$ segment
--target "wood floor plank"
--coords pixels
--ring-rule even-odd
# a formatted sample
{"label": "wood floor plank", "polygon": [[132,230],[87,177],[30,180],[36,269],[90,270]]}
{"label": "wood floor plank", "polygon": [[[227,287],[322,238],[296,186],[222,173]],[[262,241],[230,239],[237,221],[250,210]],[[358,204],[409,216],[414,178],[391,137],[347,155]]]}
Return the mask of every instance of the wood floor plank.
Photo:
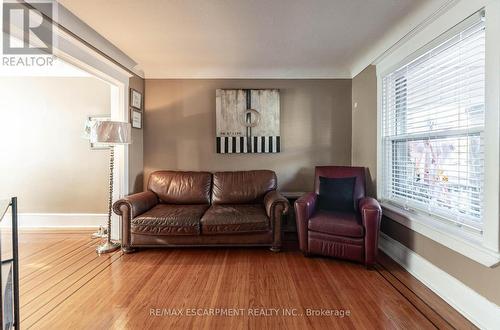
{"label": "wood floor plank", "polygon": [[[19,242],[20,250],[19,248],[20,260],[33,255],[45,253],[47,249],[53,249],[55,245],[61,242],[77,239],[81,239],[85,237],[90,237],[91,233],[90,231],[81,231],[79,230],[75,232],[74,230],[70,232],[66,231],[42,230],[29,230],[23,229],[22,234],[19,238]],[[3,233],[7,235],[7,240],[4,240],[2,235],[3,242],[10,241],[10,233]]]}
{"label": "wood floor plank", "polygon": [[[170,328],[223,329],[424,329],[455,327],[463,321],[456,311],[445,306],[436,307],[432,305],[443,303],[437,296],[415,286],[410,275],[391,264],[391,260],[385,260],[374,270],[368,271],[361,265],[328,258],[305,258],[298,252],[271,253],[267,249],[223,248],[151,249],[128,255],[118,253],[96,257],[91,242],[68,253],[58,255],[48,248],[45,261],[54,264],[26,278],[22,299],[21,328],[26,329],[57,329],[61,328],[82,329],[147,329]],[[348,316],[308,315],[307,310],[349,312]],[[187,315],[188,311],[204,312],[219,310],[220,315]],[[230,309],[241,312],[232,316],[220,314]],[[74,237],[65,243],[72,248],[78,238]],[[161,315],[151,315],[151,310],[160,309]],[[268,311],[269,315],[255,315],[256,311]],[[183,315],[171,315],[175,310]],[[429,297],[421,298],[420,293]],[[446,321],[452,317],[454,322]]]}
{"label": "wood floor plank", "polygon": [[20,289],[21,306],[23,306],[36,298],[56,285],[62,285],[76,275],[76,276],[83,271],[85,266],[93,267],[93,263],[97,258],[95,250],[95,245],[84,245],[79,249],[74,251],[75,253],[66,256],[52,266],[48,266],[44,270],[34,274],[35,276],[23,279],[23,284]]}
{"label": "wood floor plank", "polygon": [[23,279],[30,275],[39,271],[43,269],[46,265],[50,265],[61,260],[62,257],[76,249],[87,244],[90,240],[87,238],[81,238],[79,239],[64,241],[59,244],[54,245],[54,247],[47,250],[43,253],[29,256],[24,259],[20,260],[20,279]]}
{"label": "wood floor plank", "polygon": [[405,291],[401,293],[419,309],[423,309],[424,314],[438,324],[439,329],[453,328],[456,329],[475,329],[476,327],[468,320],[454,309],[442,299],[434,293],[427,287],[417,280],[402,267],[382,252],[380,252],[378,270],[397,290]]}
{"label": "wood floor plank", "polygon": [[51,273],[50,280],[21,296],[22,299],[20,303],[22,309],[28,309],[32,310],[36,309],[36,306],[56,295],[75,282],[94,268],[99,264],[108,259],[110,255],[104,255],[101,259],[94,251],[93,255],[88,253],[93,251],[92,247],[87,247],[86,255],[89,255],[89,257],[77,262],[73,267],[65,272]]}
{"label": "wood floor plank", "polygon": [[[83,329],[93,328],[100,329],[112,329],[115,325],[128,322],[127,314],[133,310],[144,316],[149,315],[149,306],[143,306],[144,302],[149,301],[151,294],[144,296],[145,301],[140,299],[144,281],[150,280],[152,274],[158,271],[163,263],[168,257],[168,253],[153,251],[144,257],[145,264],[139,263],[122,262],[126,259],[130,259],[128,255],[124,255],[120,260],[104,270],[89,283],[88,287],[80,289],[55,309],[49,312],[35,324],[37,329],[56,329],[60,328]],[[117,273],[128,272],[128,276],[125,284],[123,278],[119,277],[114,278],[112,282],[105,281]],[[137,324],[137,328],[143,328],[146,320]],[[72,302],[78,300],[80,308],[75,308]],[[67,314],[72,316],[61,319],[61,315]],[[128,306],[136,304],[134,309],[129,309]],[[123,330],[128,327],[119,327]],[[91,288],[92,292],[87,291]]]}
{"label": "wood floor plank", "polygon": [[95,253],[95,248],[98,243],[94,241],[90,241],[83,244],[72,250],[64,250],[60,252],[60,256],[51,262],[45,264],[37,269],[37,271],[32,272],[22,277],[22,281],[24,285],[24,289],[26,289],[35,282],[41,282],[42,280],[52,278],[53,274],[63,270],[73,264],[87,254],[91,253],[91,249]]}
{"label": "wood floor plank", "polygon": [[[24,260],[28,257],[33,256],[40,253],[44,253],[46,249],[48,249],[59,243],[66,241],[70,238],[63,235],[51,235],[44,238],[39,234],[27,233],[23,233],[19,238],[19,256],[20,260]],[[2,256],[12,254],[11,243],[12,239],[11,232],[2,232]],[[81,240],[81,236],[74,236],[79,238]]]}
{"label": "wood floor plank", "polygon": [[[115,261],[121,257],[121,253],[116,253],[104,256],[101,256],[101,260],[97,263],[83,269],[79,277],[71,278],[64,286],[55,288],[45,293],[33,302],[21,307],[21,327],[28,329],[34,326],[37,322],[64,302],[67,298],[72,296],[76,292],[91,281],[95,276],[108,267]],[[23,318],[23,313],[28,316]]]}

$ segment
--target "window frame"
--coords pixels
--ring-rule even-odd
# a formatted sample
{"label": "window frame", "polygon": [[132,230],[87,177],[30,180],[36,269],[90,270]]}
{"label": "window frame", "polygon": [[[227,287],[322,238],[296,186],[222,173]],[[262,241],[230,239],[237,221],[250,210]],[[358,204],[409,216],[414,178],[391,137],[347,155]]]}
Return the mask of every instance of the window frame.
{"label": "window frame", "polygon": [[[484,118],[480,125],[474,124],[449,129],[423,130],[421,126],[416,131],[412,131],[412,126],[406,127],[406,117],[422,119],[407,107],[407,94],[412,95],[412,90],[405,89],[409,84],[413,85],[412,81],[407,79],[413,74],[410,70],[415,69],[415,62],[428,61],[433,61],[435,55],[422,57],[437,48],[442,48],[443,43],[449,44],[450,39],[453,43],[453,47],[461,48],[460,43],[454,44],[458,34],[473,28],[475,32],[484,35],[485,23],[483,19],[485,13],[481,11],[471,16],[443,35],[437,38],[422,50],[418,51],[383,77],[384,92],[383,99],[386,107],[383,111],[382,127],[383,141],[381,148],[384,155],[385,164],[383,168],[384,174],[381,180],[383,184],[383,193],[381,197],[386,198],[390,202],[407,210],[413,208],[416,213],[424,214],[460,227],[464,230],[471,230],[481,235],[483,217],[475,217],[469,214],[463,215],[457,213],[451,214],[449,209],[438,207],[429,212],[429,198],[425,197],[419,201],[415,193],[411,193],[411,189],[419,185],[415,183],[413,187],[408,186],[407,179],[403,173],[407,173],[408,167],[400,168],[410,161],[406,153],[412,141],[421,141],[428,140],[432,141],[468,139],[470,143],[472,137],[479,137],[482,142],[484,138]],[[485,100],[483,97],[482,110],[481,112],[484,116]],[[484,78],[485,61],[483,63],[482,77]],[[480,30],[476,27],[480,24],[484,27]],[[402,196],[405,190],[408,197]],[[484,162],[484,153],[480,160]],[[472,185],[468,188],[478,188]],[[419,70],[425,70],[418,66]],[[466,38],[464,42],[469,42]],[[448,188],[452,189],[451,184]],[[455,73],[450,71],[451,75]],[[400,149],[398,145],[404,148]]]}
{"label": "window frame", "polygon": [[[500,4],[492,0],[484,0],[472,4],[466,1],[461,1],[446,12],[411,35],[389,53],[375,63],[377,67],[377,97],[378,101],[377,112],[377,176],[380,180],[377,186],[377,191],[385,216],[447,247],[488,267],[492,267],[500,262],[500,216],[499,208],[500,192],[499,170],[500,142],[499,125],[500,111],[500,46],[497,41],[500,37]],[[485,155],[483,229],[482,234],[459,229],[455,224],[448,223],[441,218],[420,212],[405,209],[388,201],[383,199],[385,186],[383,182],[385,169],[384,162],[382,130],[383,112],[382,106],[383,98],[383,77],[405,62],[432,48],[455,29],[462,29],[461,22],[473,15],[484,9],[486,20],[486,35],[485,118],[484,135]]]}

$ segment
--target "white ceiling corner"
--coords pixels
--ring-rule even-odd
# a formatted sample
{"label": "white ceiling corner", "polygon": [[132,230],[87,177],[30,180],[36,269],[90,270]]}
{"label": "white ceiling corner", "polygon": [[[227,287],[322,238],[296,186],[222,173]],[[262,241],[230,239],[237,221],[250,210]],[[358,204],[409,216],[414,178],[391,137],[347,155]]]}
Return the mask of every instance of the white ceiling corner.
{"label": "white ceiling corner", "polygon": [[360,53],[358,57],[354,60],[350,71],[353,78],[371,64],[377,64],[381,59],[389,54],[396,49],[409,38],[436,19],[443,13],[461,0],[432,0],[425,3],[412,12],[386,32],[383,36],[368,49],[364,52]]}

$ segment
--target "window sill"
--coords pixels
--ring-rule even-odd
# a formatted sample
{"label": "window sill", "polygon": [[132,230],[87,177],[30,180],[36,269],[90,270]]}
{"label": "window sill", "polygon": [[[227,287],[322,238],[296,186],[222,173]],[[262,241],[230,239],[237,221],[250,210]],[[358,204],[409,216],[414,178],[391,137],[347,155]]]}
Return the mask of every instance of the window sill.
{"label": "window sill", "polygon": [[391,204],[381,202],[384,216],[389,218],[416,232],[425,236],[485,266],[492,267],[500,263],[500,253],[489,249],[482,246],[482,240],[480,236],[464,232],[450,225],[435,222],[426,217],[411,213]]}

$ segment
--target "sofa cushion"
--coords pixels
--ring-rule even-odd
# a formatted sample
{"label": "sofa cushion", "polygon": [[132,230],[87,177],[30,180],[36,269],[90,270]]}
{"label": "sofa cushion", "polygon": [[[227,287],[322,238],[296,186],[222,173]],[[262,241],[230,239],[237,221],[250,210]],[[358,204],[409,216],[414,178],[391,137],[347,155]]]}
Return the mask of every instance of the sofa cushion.
{"label": "sofa cushion", "polygon": [[270,229],[269,219],[266,214],[265,207],[261,204],[238,204],[234,205],[212,205],[203,216],[201,220],[201,226],[202,234],[224,234],[261,231],[266,231]]}
{"label": "sofa cushion", "polygon": [[210,204],[210,195],[212,180],[212,174],[208,172],[191,172],[169,171],[156,171],[150,175],[147,189],[157,194],[161,203],[174,204]]}
{"label": "sofa cushion", "polygon": [[208,205],[175,205],[159,204],[148,211],[133,219],[131,223],[131,229],[132,233],[157,235],[200,235],[200,220],[204,213],[208,209]]}
{"label": "sofa cushion", "polygon": [[356,213],[352,212],[328,211],[319,210],[308,220],[308,229],[313,231],[318,232],[340,236],[353,237],[364,237],[364,229],[359,218]]}
{"label": "sofa cushion", "polygon": [[276,174],[272,171],[266,170],[257,170],[253,171],[225,172],[214,172],[213,179],[212,200],[213,204],[248,204],[261,203],[264,197],[269,191],[276,190],[277,184]]}

